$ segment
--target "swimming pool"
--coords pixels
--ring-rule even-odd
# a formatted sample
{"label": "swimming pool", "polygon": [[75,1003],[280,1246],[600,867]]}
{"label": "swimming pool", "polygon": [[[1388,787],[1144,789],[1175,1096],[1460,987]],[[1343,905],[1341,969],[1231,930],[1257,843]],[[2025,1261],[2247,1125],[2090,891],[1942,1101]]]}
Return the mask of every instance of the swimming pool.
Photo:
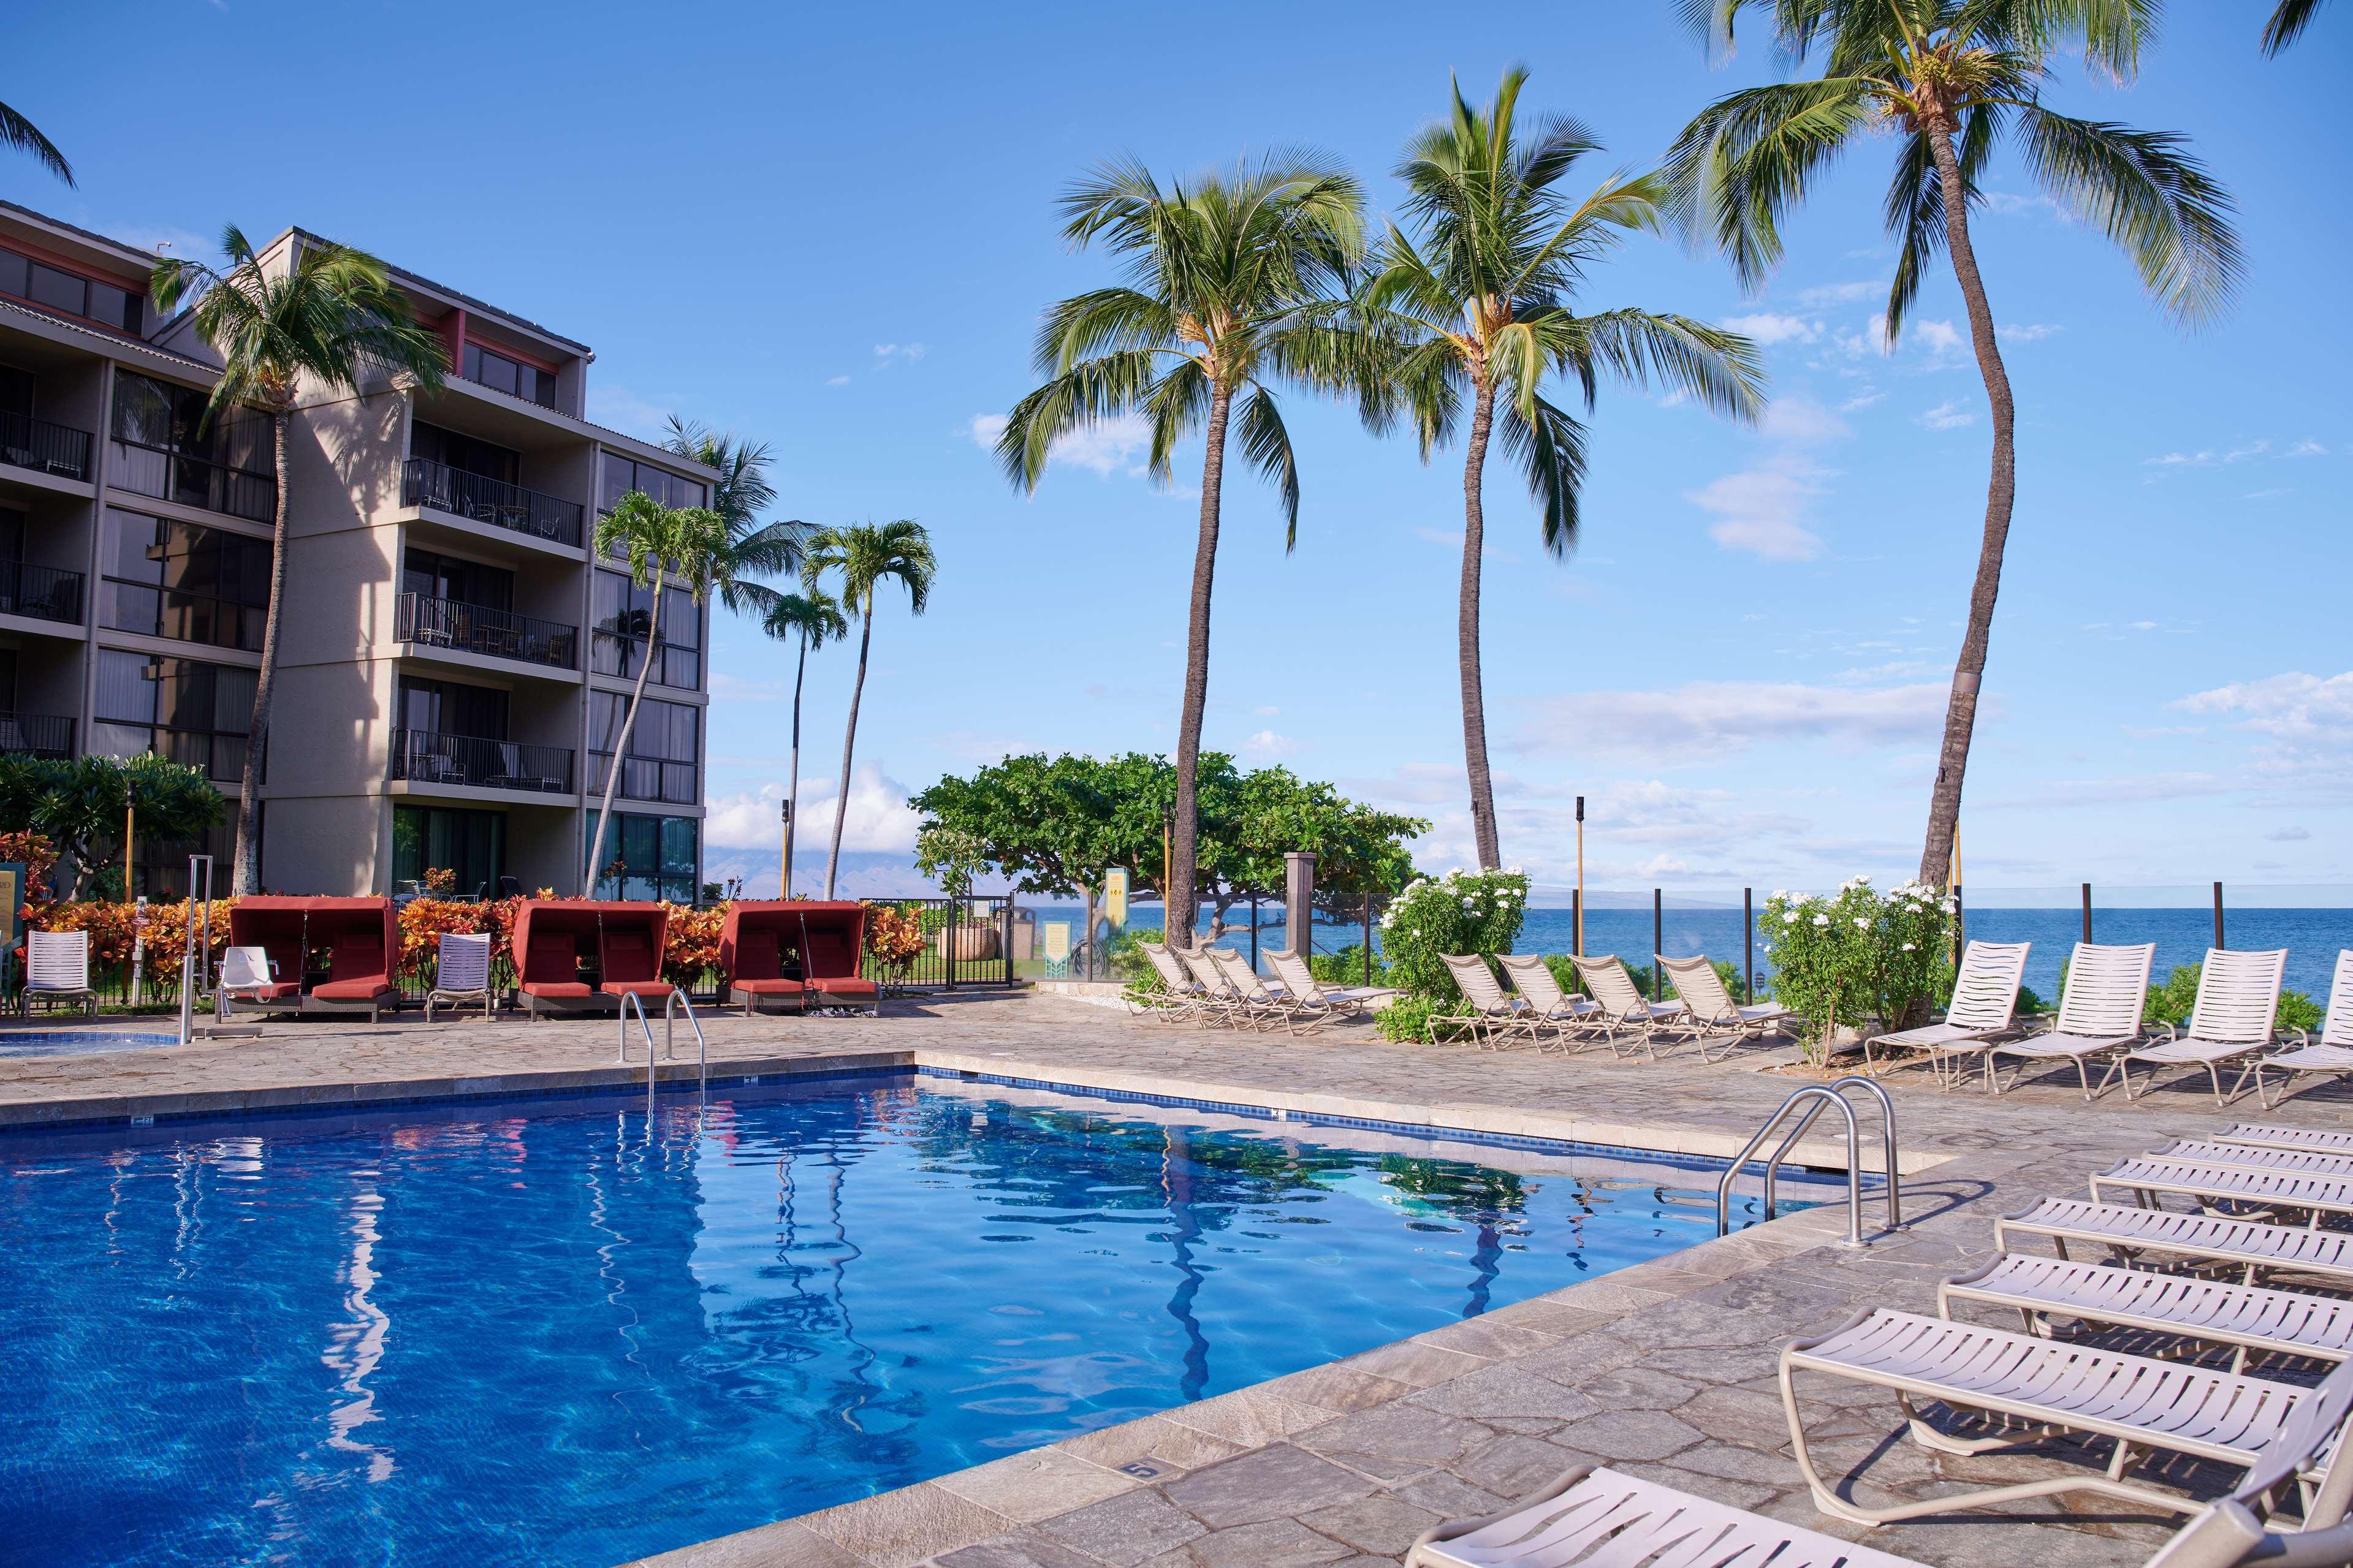
{"label": "swimming pool", "polygon": [[1687,1246],[1713,1235],[1713,1171],[1697,1163],[1433,1142],[898,1074],[714,1090],[704,1115],[666,1102],[649,1124],[639,1096],[489,1102],[0,1139],[0,1563],[608,1565],[898,1486],[1331,1360]]}
{"label": "swimming pool", "polygon": [[96,1029],[63,1029],[48,1027],[17,1027],[0,1031],[0,1058],[61,1056],[145,1049],[178,1044],[178,1034]]}

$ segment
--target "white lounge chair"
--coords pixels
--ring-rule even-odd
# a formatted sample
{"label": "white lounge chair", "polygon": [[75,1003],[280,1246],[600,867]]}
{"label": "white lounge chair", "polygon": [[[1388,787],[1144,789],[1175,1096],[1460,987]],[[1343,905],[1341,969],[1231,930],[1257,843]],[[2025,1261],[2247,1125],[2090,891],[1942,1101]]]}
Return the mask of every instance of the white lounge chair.
{"label": "white lounge chair", "polygon": [[[1680,1022],[1695,1033],[1703,1061],[1728,1058],[1744,1040],[1769,1034],[1791,1032],[1799,1016],[1777,1003],[1736,1005],[1713,962],[1704,955],[1678,959],[1659,955],[1655,960],[1689,1009]],[[1717,1055],[1711,1056],[1707,1040],[1717,1036],[1725,1037]]]}
{"label": "white lounge chair", "polygon": [[1510,1040],[1523,1037],[1535,1042],[1539,1027],[1535,1009],[1522,997],[1505,993],[1484,958],[1477,954],[1445,954],[1440,956],[1463,998],[1467,1011],[1433,1016],[1426,1026],[1434,1044],[1441,1024],[1463,1026],[1472,1041],[1484,1048],[1509,1048]]}
{"label": "white lounge chair", "polygon": [[[2130,1463],[2153,1452],[2182,1454],[2254,1472],[2270,1458],[2297,1413],[2316,1405],[2335,1420],[2277,1479],[2316,1479],[2309,1468],[2326,1445],[2337,1439],[2353,1398],[2353,1363],[2341,1365],[2316,1389],[1883,1308],[1865,1308],[1831,1333],[1794,1340],[1780,1356],[1780,1385],[1795,1457],[1820,1512],[1873,1525],[2040,1497],[2087,1493],[2186,1514],[2201,1506],[2180,1496],[2122,1480]],[[1916,1443],[1934,1451],[1973,1456],[2067,1432],[2111,1438],[2117,1447],[2105,1474],[2075,1472],[1877,1509],[1866,1508],[1841,1497],[1815,1469],[1798,1403],[1794,1377],[1803,1372],[1882,1387],[1895,1394]],[[2005,1422],[2000,1435],[1967,1439],[1938,1431],[1917,1413],[1921,1401],[2027,1422],[2025,1431]],[[2311,1505],[2315,1522],[2341,1520],[2353,1472],[2340,1471]]]}
{"label": "white lounge chair", "polygon": [[[2153,1068],[2143,1092],[2156,1081],[2157,1070],[2171,1065],[2201,1065],[2209,1070],[2218,1105],[2224,1105],[2242,1089],[2262,1056],[2271,1051],[2287,950],[2244,952],[2210,949],[2200,972],[2196,999],[2187,1035],[2178,1035],[2170,1025],[2165,1026],[2168,1040],[2128,1052],[2116,1060],[2110,1073],[2122,1075],[2127,1100],[2134,1098],[2129,1063],[2147,1061]],[[2219,1074],[2223,1064],[2246,1061],[2229,1098],[2222,1091]]]}
{"label": "white lounge chair", "polygon": [[1268,956],[1284,990],[1293,1002],[1290,1021],[1296,1033],[1311,1033],[1334,1021],[1355,1017],[1368,1008],[1377,1010],[1399,994],[1394,988],[1326,986],[1315,979],[1309,964],[1293,951],[1270,951]]}
{"label": "white lounge chair", "polygon": [[2353,1215],[2353,1176],[2311,1175],[2141,1155],[2123,1161],[2090,1177],[2091,1195],[2095,1202],[2110,1202],[2107,1193],[2120,1192],[2153,1209],[2167,1196],[2187,1197],[2206,1207],[2226,1203],[2255,1205],[2264,1211],[2284,1209],[2307,1212],[2316,1229],[2325,1215]]}
{"label": "white lounge chair", "polygon": [[[1593,1039],[1592,1028],[1603,1013],[1599,1005],[1580,995],[1567,994],[1541,954],[1498,954],[1496,963],[1531,1008],[1535,1030],[1550,1029],[1555,1043],[1566,1049],[1579,1049]],[[1545,1047],[1540,1031],[1536,1037],[1540,1050]]]}
{"label": "white lounge chair", "polygon": [[2155,1331],[2234,1348],[2232,1372],[2242,1371],[2250,1353],[2310,1357],[2338,1363],[2353,1356],[2353,1300],[2206,1279],[2179,1274],[2027,1254],[2003,1254],[1974,1272],[1947,1279],[1938,1288],[1938,1315],[1950,1319],[1956,1300],[2017,1310],[2028,1331],[2049,1335],[2054,1319],[2075,1319]]}
{"label": "white lounge chair", "polygon": [[[2086,1101],[2096,1095],[2088,1079],[2087,1065],[2094,1058],[2110,1058],[2139,1043],[2144,1034],[2142,1016],[2156,944],[2103,945],[2078,942],[2069,962],[2059,1015],[2047,1032],[1990,1047],[1986,1058],[1989,1085],[1998,1093],[2015,1088],[2031,1064],[2067,1060],[2075,1065]],[[2006,1056],[2021,1062],[2007,1087],[1999,1080],[1998,1062]]]}
{"label": "white lounge chair", "polygon": [[1144,953],[1162,988],[1156,993],[1132,993],[1127,999],[1130,1012],[1173,1023],[1198,1019],[1204,1012],[1207,999],[1204,988],[1190,975],[1164,944],[1140,941],[1137,945]]}
{"label": "white lounge chair", "polygon": [[1881,1048],[1903,1047],[1926,1051],[1925,1057],[1906,1059],[1928,1066],[1947,1092],[1958,1083],[1967,1066],[1979,1062],[1995,1040],[2015,1031],[2015,1010],[2031,942],[1998,943],[1970,941],[1965,948],[1945,1019],[1926,1026],[1872,1037],[1862,1045],[1866,1070],[1888,1064],[1878,1058]]}
{"label": "white lounge chair", "polygon": [[1223,1026],[1239,1026],[1249,1020],[1247,1005],[1207,949],[1179,949],[1172,946],[1165,949],[1200,990],[1202,1016]]}
{"label": "white lounge chair", "polygon": [[2177,1139],[2151,1152],[2151,1157],[2306,1175],[2353,1175],[2353,1154],[2333,1151],[2284,1148],[2209,1139]]}
{"label": "white lounge chair", "polygon": [[1196,957],[1205,957],[1219,968],[1232,994],[1239,999],[1242,1017],[1255,1031],[1264,1032],[1287,1022],[1290,1008],[1285,995],[1271,986],[1259,975],[1247,957],[1233,951],[1211,947],[1200,950]]}
{"label": "white lounge chair", "polygon": [[1656,1060],[1653,1041],[1662,1025],[1688,1012],[1687,1005],[1679,997],[1674,1003],[1654,1002],[1643,996],[1619,957],[1605,955],[1572,955],[1572,961],[1589,994],[1603,1011],[1596,1023],[1603,1029],[1614,1054],[1622,1058],[1630,1054],[1630,1049],[1620,1047],[1620,1037],[1630,1035],[1649,1059]]}
{"label": "white lounge chair", "polygon": [[487,934],[441,933],[438,938],[435,983],[426,997],[427,1021],[432,1022],[436,1005],[461,1005],[480,1001],[487,1022],[494,1016],[490,981],[491,938]]}
{"label": "white lounge chair", "polygon": [[2025,1210],[1996,1219],[1996,1245],[2008,1251],[2016,1237],[2047,1238],[2063,1259],[2069,1242],[2106,1248],[2120,1261],[2132,1262],[2149,1253],[2211,1265],[2226,1264],[2241,1269],[2242,1282],[2253,1284],[2280,1270],[2325,1278],[2341,1288],[2353,1288],[2353,1234],[2323,1231],[2149,1207],[2111,1205],[2046,1196]]}
{"label": "white lounge chair", "polygon": [[[2286,1098],[2296,1074],[2346,1076],[2353,1073],[2353,948],[2339,952],[2332,981],[2331,996],[2319,1040],[2276,1056],[2256,1060],[2254,1075],[2257,1100],[2268,1109]],[[2284,1078],[2278,1098],[2264,1101],[2263,1078],[2265,1068],[2280,1071]]]}
{"label": "white lounge chair", "polygon": [[62,1003],[79,1004],[88,1016],[97,1016],[97,996],[90,983],[90,934],[87,931],[26,931],[26,981],[20,997],[20,1011],[28,1017],[36,1000],[54,1005]]}
{"label": "white lounge chair", "polygon": [[2239,1123],[2221,1132],[2210,1135],[2214,1142],[2249,1144],[2271,1147],[2306,1149],[2327,1152],[2353,1153],[2353,1131],[2268,1126],[2260,1124]]}

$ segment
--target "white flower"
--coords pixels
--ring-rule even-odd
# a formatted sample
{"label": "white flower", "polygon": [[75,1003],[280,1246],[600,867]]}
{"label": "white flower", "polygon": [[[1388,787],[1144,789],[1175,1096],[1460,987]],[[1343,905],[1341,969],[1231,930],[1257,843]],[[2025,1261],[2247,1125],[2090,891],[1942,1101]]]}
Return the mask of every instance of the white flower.
{"label": "white flower", "polygon": [[1812,919],[1812,924],[1818,928],[1827,927],[1830,923],[1829,918],[1822,914],[1816,914]]}
{"label": "white flower", "polygon": [[1785,912],[1783,917],[1785,924],[1795,925],[1800,917],[1799,912],[1795,910]]}
{"label": "white flower", "polygon": [[1868,886],[1873,879],[1869,874],[1859,874],[1852,880],[1853,885],[1860,886]]}
{"label": "white flower", "polygon": [[1908,942],[1902,944],[1902,951],[1906,952],[1911,952],[1915,951],[1915,944]]}
{"label": "white flower", "polygon": [[1770,943],[1761,945],[1761,951],[1766,953],[1769,953],[1771,950]]}
{"label": "white flower", "polygon": [[1853,924],[1859,929],[1867,929],[1870,923],[1866,917],[1853,917]]}

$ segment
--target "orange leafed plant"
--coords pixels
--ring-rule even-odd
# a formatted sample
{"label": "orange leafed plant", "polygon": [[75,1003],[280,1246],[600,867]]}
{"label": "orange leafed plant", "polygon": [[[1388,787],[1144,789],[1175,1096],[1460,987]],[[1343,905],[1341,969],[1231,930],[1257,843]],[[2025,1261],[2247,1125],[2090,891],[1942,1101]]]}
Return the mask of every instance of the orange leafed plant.
{"label": "orange leafed plant", "polygon": [[906,968],[923,950],[926,942],[916,911],[895,904],[867,903],[865,949],[879,963],[895,971]]}

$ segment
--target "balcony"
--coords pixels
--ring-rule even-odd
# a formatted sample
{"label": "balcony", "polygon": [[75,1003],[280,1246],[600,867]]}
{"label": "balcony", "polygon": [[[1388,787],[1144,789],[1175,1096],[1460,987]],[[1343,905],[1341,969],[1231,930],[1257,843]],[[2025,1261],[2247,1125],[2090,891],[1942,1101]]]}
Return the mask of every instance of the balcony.
{"label": "balcony", "polygon": [[13,615],[78,626],[82,619],[82,574],[72,571],[0,560],[0,614]]}
{"label": "balcony", "polygon": [[118,438],[114,442],[116,468],[109,477],[109,484],[129,491],[260,522],[274,522],[278,489],[274,476],[236,468],[185,454]]}
{"label": "balcony", "polygon": [[92,437],[90,433],[13,412],[0,411],[0,463],[79,481],[90,480]]}
{"label": "balcony", "polygon": [[396,639],[424,647],[455,650],[567,670],[576,669],[577,632],[575,627],[448,599],[405,592],[396,607]]}
{"label": "balcony", "polygon": [[574,752],[570,749],[400,729],[392,731],[388,778],[410,782],[541,794],[569,794],[573,788]]}
{"label": "balcony", "polygon": [[70,761],[74,756],[74,721],[67,717],[0,711],[0,753]]}
{"label": "balcony", "polygon": [[582,541],[584,506],[424,458],[411,458],[404,462],[403,505],[427,507],[478,522],[576,548]]}

